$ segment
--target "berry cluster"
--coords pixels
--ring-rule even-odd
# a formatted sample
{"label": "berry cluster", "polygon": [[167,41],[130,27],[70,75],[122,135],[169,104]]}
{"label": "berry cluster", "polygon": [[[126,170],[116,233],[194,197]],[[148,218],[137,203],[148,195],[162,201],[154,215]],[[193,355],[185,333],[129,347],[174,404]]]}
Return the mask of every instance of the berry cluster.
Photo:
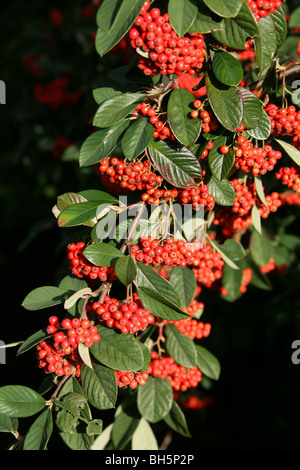
{"label": "berry cluster", "polygon": [[203,205],[205,209],[209,210],[213,209],[215,205],[215,201],[214,196],[210,195],[208,187],[206,184],[201,184],[201,185],[193,188],[185,189],[178,189],[178,195],[176,199],[181,205],[187,204],[191,204],[195,210],[199,210]]}
{"label": "berry cluster", "polygon": [[272,171],[277,162],[282,156],[281,152],[273,149],[271,145],[265,145],[263,148],[259,147],[254,147],[253,143],[249,140],[247,140],[244,136],[240,135],[236,141],[235,150],[235,160],[234,164],[236,168],[240,169],[246,172],[251,172],[255,176],[263,175],[267,173],[267,171]]}
{"label": "berry cluster", "polygon": [[167,356],[159,356],[156,351],[152,351],[151,356],[151,361],[149,367],[147,371],[149,375],[151,375],[155,377],[168,378],[173,389],[177,391],[185,391],[191,387],[196,387],[202,379],[202,373],[197,366],[194,368],[189,369],[176,363],[173,357]]}
{"label": "berry cluster", "polygon": [[83,252],[86,246],[84,242],[80,242],[76,243],[70,243],[67,247],[67,257],[69,261],[69,266],[73,274],[80,278],[86,277],[93,280],[98,279],[104,282],[108,280],[115,280],[116,278],[114,267],[98,267],[92,264],[84,257]]}
{"label": "berry cluster", "polygon": [[45,85],[39,82],[35,85],[34,92],[36,101],[40,103],[45,104],[51,107],[51,109],[56,110],[63,106],[71,105],[77,103],[81,97],[82,93],[80,89],[71,92],[67,90],[69,83],[69,77],[61,77],[63,78],[56,79],[51,82],[45,84]]}
{"label": "berry cluster", "polygon": [[295,192],[300,192],[300,176],[298,167],[294,166],[290,167],[283,167],[278,170],[275,175],[277,179],[281,181],[282,183],[290,188]]}
{"label": "berry cluster", "polygon": [[231,183],[235,191],[235,200],[232,207],[219,207],[216,213],[213,221],[214,225],[222,227],[221,228],[223,235],[230,238],[237,232],[243,232],[247,230],[249,226],[253,225],[251,211],[253,206],[257,205],[262,218],[267,218],[271,212],[276,212],[277,210],[282,204],[280,196],[276,191],[265,197],[267,205],[267,207],[261,202],[256,192],[255,183],[252,181],[248,181],[247,184],[243,184],[237,179],[233,179]]}
{"label": "berry cluster", "polygon": [[47,333],[53,336],[54,345],[58,345],[66,354],[70,353],[72,349],[77,349],[79,344],[83,344],[87,347],[91,347],[93,343],[96,343],[100,341],[100,334],[99,334],[96,326],[92,325],[88,319],[80,319],[76,317],[72,319],[66,318],[60,323],[56,315],[49,318],[49,324],[46,329]]}
{"label": "berry cluster", "polygon": [[275,259],[273,258],[271,258],[267,264],[263,266],[260,267],[261,272],[264,273],[268,273],[274,270],[275,270],[276,266],[275,265]]}
{"label": "berry cluster", "polygon": [[171,141],[175,141],[175,137],[170,128],[169,124],[167,120],[167,113],[160,110],[156,109],[154,102],[148,102],[145,100],[137,106],[135,110],[140,115],[148,117],[151,124],[155,125],[155,130],[153,136],[154,139],[164,140],[167,139]]}
{"label": "berry cluster", "polygon": [[280,108],[274,104],[268,104],[265,109],[270,119],[272,128],[272,135],[277,136],[282,135],[286,135],[293,136],[293,145],[298,149],[300,149],[300,111],[296,110],[295,106],[282,107]]}
{"label": "berry cluster", "polygon": [[198,321],[192,317],[194,313],[198,312],[199,310],[203,310],[204,306],[202,302],[198,302],[195,298],[193,300],[188,308],[183,310],[190,314],[191,318],[186,318],[182,320],[178,320],[172,321],[163,320],[163,323],[166,325],[170,323],[175,325],[181,333],[193,340],[196,338],[199,339],[209,336],[211,329],[211,323],[205,323]]}
{"label": "berry cluster", "polygon": [[116,298],[105,297],[102,303],[98,302],[94,302],[88,309],[88,311],[96,311],[100,323],[106,323],[107,326],[111,328],[118,328],[124,335],[129,333],[133,334],[139,331],[144,331],[149,324],[154,324],[155,318],[148,309],[145,309],[141,303],[136,293],[134,293],[132,301],[119,302]]}
{"label": "berry cluster", "polygon": [[44,371],[47,374],[53,373],[59,377],[65,376],[69,376],[73,374],[78,378],[80,377],[80,369],[83,362],[80,357],[77,351],[71,350],[70,354],[66,354],[66,352],[57,344],[53,344],[50,342],[45,340],[37,345],[37,349],[38,367]]}
{"label": "berry cluster", "polygon": [[[160,73],[164,75],[173,74],[180,76],[184,73],[188,73],[192,75],[202,70],[205,59],[206,52],[203,34],[186,35],[185,37],[179,37],[173,29],[169,21],[168,13],[162,14],[158,8],[153,8],[149,11],[150,5],[150,1],[147,0],[144,5],[132,28],[128,31],[128,40],[132,48],[139,56],[139,62],[138,67],[148,76]],[[139,51],[142,51],[140,56]]]}
{"label": "berry cluster", "polygon": [[258,22],[262,17],[266,17],[271,13],[275,13],[276,9],[280,8],[282,4],[282,0],[246,0],[255,17]]}
{"label": "berry cluster", "polygon": [[195,119],[199,117],[202,121],[202,132],[205,133],[209,133],[210,131],[214,131],[218,129],[218,122],[216,117],[211,108],[206,109],[208,110],[200,109],[203,106],[201,101],[197,99],[193,103],[194,108],[196,108],[191,112],[191,116],[194,120]]}
{"label": "berry cluster", "polygon": [[131,372],[115,371],[117,382],[117,384],[119,388],[123,388],[128,386],[132,389],[134,389],[139,385],[143,385],[145,384],[149,374],[147,372],[143,372],[139,373]]}
{"label": "berry cluster", "polygon": [[197,255],[197,263],[194,262],[194,266],[193,270],[197,283],[208,288],[212,288],[223,275],[223,270],[224,262],[220,253],[218,252],[214,252],[212,247],[209,243],[204,245]]}

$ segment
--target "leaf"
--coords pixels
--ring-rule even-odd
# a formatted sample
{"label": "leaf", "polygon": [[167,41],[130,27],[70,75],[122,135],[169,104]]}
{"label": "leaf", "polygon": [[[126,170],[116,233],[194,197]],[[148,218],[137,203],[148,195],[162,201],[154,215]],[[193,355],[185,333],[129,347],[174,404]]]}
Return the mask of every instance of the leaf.
{"label": "leaf", "polygon": [[83,390],[90,404],[97,409],[104,410],[114,408],[117,397],[117,385],[115,371],[104,366],[94,363],[92,369],[85,364],[81,365],[81,381]]}
{"label": "leaf", "polygon": [[169,281],[172,285],[177,293],[181,303],[181,307],[186,308],[189,306],[195,295],[196,288],[197,284],[195,276],[192,270],[188,267],[182,267],[176,266],[172,268],[169,278]]}
{"label": "leaf", "polygon": [[104,450],[109,442],[110,442],[111,436],[111,432],[113,427],[113,423],[112,423],[106,427],[101,434],[96,438],[94,442],[91,446],[90,450]]}
{"label": "leaf", "polygon": [[86,202],[87,199],[80,194],[78,193],[68,192],[70,193],[65,193],[57,197],[57,206],[60,212],[61,212],[71,205],[76,204],[82,202]]}
{"label": "leaf", "polygon": [[49,337],[49,335],[45,329],[41,329],[26,339],[21,345],[17,352],[17,355],[23,354],[32,348],[36,346],[43,340]]}
{"label": "leaf", "polygon": [[193,109],[192,104],[195,99],[194,95],[189,91],[184,88],[179,88],[172,91],[169,97],[167,108],[167,114],[170,127],[173,133],[179,142],[184,145],[187,146],[194,144],[198,138],[201,131],[201,120],[197,119],[191,118],[190,114]]}
{"label": "leaf", "polygon": [[183,37],[187,32],[194,21],[196,17],[198,8],[198,0],[169,0],[168,4],[168,8],[169,20],[173,28],[179,37]]}
{"label": "leaf", "polygon": [[99,105],[106,100],[113,97],[118,95],[119,96],[123,94],[120,90],[115,90],[114,88],[108,87],[101,87],[93,90],[93,97],[96,103]]}
{"label": "leaf", "polygon": [[226,295],[224,294],[223,298],[229,302],[235,302],[238,298],[242,296],[242,292],[240,290],[241,285],[242,281],[242,277],[243,273],[241,268],[237,270],[226,264],[223,269],[222,283],[222,287],[227,291]]}
{"label": "leaf", "polygon": [[98,331],[101,337],[100,343],[95,343],[90,347],[91,354],[103,364],[106,366],[115,370],[126,371],[138,371],[144,366],[144,357],[138,342],[132,334],[125,334],[117,332],[110,328],[98,325]]}
{"label": "leaf", "polygon": [[261,217],[260,212],[257,206],[255,204],[252,208],[251,213],[252,220],[254,228],[261,234],[262,233],[261,222]]}
{"label": "leaf", "polygon": [[167,324],[165,329],[166,335],[166,347],[169,355],[174,358],[176,363],[187,368],[195,368],[197,361],[197,354],[194,341],[187,336],[181,333],[175,325],[171,324]]}
{"label": "leaf", "polygon": [[244,0],[231,0],[230,2],[226,2],[218,0],[203,0],[209,9],[218,15],[222,17],[235,17],[238,13],[242,5],[243,1]]}
{"label": "leaf", "polygon": [[283,148],[283,149],[289,156],[297,165],[300,165],[300,151],[290,144],[284,141],[277,139],[274,140]]}
{"label": "leaf", "polygon": [[138,426],[132,436],[132,441],[131,450],[159,450],[158,444],[154,433],[150,425],[146,419],[143,416],[139,421]]}
{"label": "leaf", "polygon": [[243,103],[243,115],[242,122],[244,125],[245,129],[251,129],[257,127],[262,116],[263,107],[261,101],[249,90],[243,87],[238,87],[242,95]]}
{"label": "leaf", "polygon": [[154,377],[150,375],[147,379],[146,384],[138,388],[137,399],[137,406],[141,415],[151,423],[155,423],[162,420],[169,412],[172,406],[173,400],[173,391],[168,378],[164,379],[158,377]]}
{"label": "leaf", "polygon": [[126,131],[122,139],[121,144],[122,150],[125,156],[129,161],[133,160],[141,154],[142,154],[152,139],[155,129],[153,125],[149,122],[147,118],[140,118],[133,122]]}
{"label": "leaf", "polygon": [[106,267],[113,266],[119,258],[124,257],[124,254],[120,250],[113,246],[107,243],[99,242],[98,244],[94,243],[87,246],[83,252],[83,254],[88,261],[97,266]]}
{"label": "leaf", "polygon": [[47,450],[47,445],[53,430],[52,410],[48,408],[42,412],[30,427],[25,437],[24,441],[23,450]]}
{"label": "leaf", "polygon": [[118,5],[119,1],[117,0],[103,0],[97,12],[96,18],[96,22],[99,28],[101,28],[103,31],[108,32],[111,28],[112,27],[117,15],[118,11]]}
{"label": "leaf", "polygon": [[222,125],[228,130],[233,131],[240,125],[243,115],[243,102],[242,95],[238,88],[234,87],[229,87],[219,82],[211,73],[207,73],[205,80],[206,80],[207,93],[209,101],[215,115]]}
{"label": "leaf", "polygon": [[235,58],[232,54],[224,51],[218,51],[213,55],[212,68],[213,72],[218,81],[228,86],[237,85],[242,81],[244,75],[244,71],[242,66],[239,60]]}
{"label": "leaf", "polygon": [[[109,0],[107,0],[102,10],[97,16],[97,24],[100,25],[97,31],[95,46],[97,51],[100,56],[105,55],[110,50],[119,42],[128,31],[139,14],[144,4],[144,0],[124,0],[120,2],[113,1],[111,6],[108,6]],[[113,10],[113,6],[118,6],[118,11]],[[104,11],[105,13],[104,18],[100,17]],[[109,19],[107,24],[107,18]]]}
{"label": "leaf", "polygon": [[115,265],[115,273],[119,280],[126,286],[127,286],[132,283],[136,276],[137,271],[135,263],[132,257],[130,256],[125,256],[118,259]]}
{"label": "leaf", "polygon": [[30,388],[25,386],[17,385],[7,385],[0,388],[0,413],[12,417],[18,418],[29,417],[41,411],[45,406],[46,402],[42,396]]}
{"label": "leaf", "polygon": [[[279,49],[284,42],[286,38],[288,29],[287,24],[286,16],[283,8],[281,8],[283,7],[277,8],[275,12],[270,15],[274,23],[275,27],[277,42],[277,50]],[[289,21],[289,27],[290,25],[290,19]]]}
{"label": "leaf", "polygon": [[264,189],[262,183],[261,175],[254,177],[255,188],[258,196],[262,203],[267,207],[266,199],[265,198]]}
{"label": "leaf", "polygon": [[219,247],[222,251],[229,259],[233,261],[237,261],[243,258],[246,254],[246,252],[242,244],[236,240],[228,238],[222,245],[218,245],[216,241],[212,242]]}
{"label": "leaf", "polygon": [[196,186],[196,182],[195,179],[200,179],[202,175],[201,165],[193,153],[189,151],[186,147],[182,147],[177,144],[169,143],[162,141],[158,141],[156,142],[152,142],[148,148],[149,155],[153,164],[166,181],[170,183],[173,186],[179,188],[187,188]]}
{"label": "leaf", "polygon": [[274,248],[270,240],[269,241],[265,232],[261,234],[254,230],[251,235],[250,240],[249,246],[250,254],[255,263],[260,267],[266,265],[274,255]]}
{"label": "leaf", "polygon": [[63,303],[70,291],[54,286],[43,286],[35,289],[30,292],[25,298],[22,305],[26,310],[38,310],[49,307],[57,305]]}
{"label": "leaf", "polygon": [[172,405],[170,412],[164,417],[164,420],[168,426],[176,432],[184,436],[185,437],[191,437],[190,431],[189,431],[185,416],[183,412],[178,404],[174,399]]}
{"label": "leaf", "polygon": [[101,103],[94,117],[93,124],[94,126],[102,128],[107,128],[121,121],[125,118],[130,114],[134,112],[136,107],[140,103],[148,96],[144,93],[132,93],[128,92],[121,96],[117,95]]}
{"label": "leaf", "polygon": [[222,20],[221,18],[215,17],[213,18],[211,11],[203,2],[199,2],[197,15],[194,21],[190,27],[188,31],[191,34],[195,33],[202,34],[209,33],[212,31],[217,30],[222,28],[222,23],[216,19]]}
{"label": "leaf", "polygon": [[0,414],[0,432],[7,432],[9,433],[13,431],[17,431],[18,429],[19,422],[18,419],[14,418],[10,418],[10,417],[3,414]]}
{"label": "leaf", "polygon": [[96,215],[97,208],[101,201],[88,201],[72,205],[67,208],[59,215],[58,222],[58,227],[71,227],[81,225],[86,225],[91,226],[95,224],[92,220]]}
{"label": "leaf", "polygon": [[220,181],[212,175],[210,175],[207,180],[207,184],[209,189],[209,194],[215,197],[215,202],[220,205],[225,206],[232,206],[235,199],[235,192],[233,187],[230,181],[226,179]]}
{"label": "leaf", "polygon": [[90,166],[101,161],[103,159],[107,157],[115,148],[125,130],[128,128],[130,121],[128,120],[123,120],[109,127],[100,130],[95,132],[88,137],[85,141],[81,147],[79,157],[79,161],[80,167]]}
{"label": "leaf", "polygon": [[65,300],[64,305],[64,309],[68,310],[69,309],[81,298],[85,298],[86,296],[91,294],[92,292],[91,288],[87,287],[81,289]]}
{"label": "leaf", "polygon": [[262,111],[262,115],[258,125],[254,128],[250,129],[247,130],[247,133],[252,137],[258,140],[267,140],[271,133],[271,122],[269,117],[267,113],[263,110]]}
{"label": "leaf", "polygon": [[134,403],[126,406],[122,406],[118,414],[115,418],[111,434],[112,441],[116,449],[123,450],[127,445],[131,439],[139,424],[140,420],[140,416]]}
{"label": "leaf", "polygon": [[220,371],[221,369],[219,361],[212,353],[205,348],[199,345],[196,345],[197,353],[197,366],[205,376],[213,380],[218,380],[220,375]]}
{"label": "leaf", "polygon": [[276,55],[277,49],[277,42],[278,40],[276,30],[276,26],[270,14],[266,17],[261,18],[258,24],[259,32],[259,36],[255,38],[254,42],[255,46],[255,54],[259,70],[261,74],[265,74],[268,68],[271,64]]}
{"label": "leaf", "polygon": [[221,136],[214,140],[214,147],[209,151],[208,156],[208,161],[209,167],[214,177],[219,181],[221,181],[226,178],[230,171],[233,166],[235,159],[235,153],[232,147],[227,154],[222,154],[220,151],[221,146],[226,144],[227,137]]}
{"label": "leaf", "polygon": [[239,268],[227,254],[225,248],[225,252],[222,246],[217,242],[215,241],[209,240],[209,242],[215,250],[219,252],[221,255],[225,263],[233,269],[238,270]]}

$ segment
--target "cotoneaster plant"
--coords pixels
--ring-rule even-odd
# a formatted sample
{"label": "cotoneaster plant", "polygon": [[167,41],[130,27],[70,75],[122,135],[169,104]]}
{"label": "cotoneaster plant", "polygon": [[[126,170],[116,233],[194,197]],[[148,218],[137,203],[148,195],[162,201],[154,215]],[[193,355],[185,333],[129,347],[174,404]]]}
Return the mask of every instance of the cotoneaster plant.
{"label": "cotoneaster plant", "polygon": [[[41,387],[37,392],[28,386],[11,385],[0,387],[0,427],[14,434],[13,449],[48,450],[54,426],[66,447],[74,450],[158,450],[160,446],[155,429],[175,432],[190,438],[189,426],[183,411],[188,407],[199,408],[198,391],[204,376],[212,384],[220,378],[221,362],[207,347],[205,341],[215,330],[208,317],[204,322],[205,307],[202,297],[207,289],[231,303],[253,288],[271,289],[268,272],[283,273],[293,256],[292,249],[281,250],[280,237],[263,225],[288,205],[299,205],[299,161],[300,112],[292,100],[291,79],[300,69],[298,56],[280,55],[289,31],[286,13],[281,1],[174,0],[155,2],[136,0],[103,0],[95,18],[98,27],[94,45],[100,57],[109,54],[122,41],[131,57],[130,63],[110,72],[112,84],[94,89],[93,96],[98,107],[93,119],[93,129],[79,149],[79,166],[91,168],[99,178],[99,187],[59,195],[52,215],[68,240],[65,257],[69,270],[57,286],[39,286],[28,293],[22,305],[26,310],[61,308],[46,324],[19,345],[17,356],[33,349],[36,353],[36,373],[41,375]],[[31,417],[31,425],[22,436],[18,430],[18,420]],[[115,410],[112,422],[103,426],[103,410]]]}

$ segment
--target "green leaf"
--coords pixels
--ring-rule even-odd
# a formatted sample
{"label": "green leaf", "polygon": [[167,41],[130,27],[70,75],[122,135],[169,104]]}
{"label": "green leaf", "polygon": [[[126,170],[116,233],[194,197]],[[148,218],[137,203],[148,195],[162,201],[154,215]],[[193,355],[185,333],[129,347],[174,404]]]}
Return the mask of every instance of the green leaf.
{"label": "green leaf", "polygon": [[127,286],[132,283],[136,276],[137,272],[136,266],[134,261],[132,257],[129,255],[130,256],[125,256],[118,259],[115,265],[115,271],[116,275],[121,282],[126,286]]}
{"label": "green leaf", "polygon": [[210,175],[207,180],[207,184],[209,188],[209,193],[214,197],[217,204],[224,206],[232,206],[235,199],[235,192],[233,187],[229,180],[225,179],[220,181],[212,175]]}
{"label": "green leaf", "polygon": [[235,17],[238,13],[243,3],[243,0],[231,0],[230,2],[226,2],[218,0],[203,0],[207,7],[216,14],[222,17]]}
{"label": "green leaf", "polygon": [[271,14],[270,15],[274,23],[275,27],[277,42],[277,50],[279,49],[284,42],[286,38],[288,29],[287,26],[287,22],[285,13],[282,7],[278,8],[277,8],[275,12]]}
{"label": "green leaf", "polygon": [[142,154],[152,139],[154,132],[155,128],[149,121],[147,118],[140,118],[132,123],[126,131],[122,139],[121,145],[124,155],[129,161],[133,160],[141,154]]}
{"label": "green leaf", "polygon": [[217,51],[213,57],[212,65],[212,69],[216,78],[222,83],[229,86],[238,85],[242,80],[244,75],[244,71],[242,66],[239,60],[235,58],[232,54],[224,51]]}
{"label": "green leaf", "polygon": [[94,117],[93,124],[94,126],[102,128],[106,128],[120,122],[130,114],[134,112],[137,105],[141,103],[145,99],[147,95],[144,93],[133,93],[128,92],[120,96],[118,95],[106,100],[100,104],[97,111]]}
{"label": "green leaf", "polygon": [[115,370],[126,371],[140,371],[144,364],[144,357],[138,341],[132,334],[125,334],[117,332],[110,328],[98,325],[98,331],[101,337],[100,343],[95,343],[90,347],[91,354],[103,364],[106,366]]}
{"label": "green leaf", "polygon": [[17,385],[7,385],[0,388],[0,413],[7,415],[11,417],[20,418],[33,416],[39,412],[45,407],[46,403],[45,399],[39,394],[30,388],[25,386]]}
{"label": "green leaf", "polygon": [[88,201],[72,205],[64,210],[59,216],[58,221],[58,227],[71,227],[81,225],[86,225],[91,226],[95,224],[92,220],[96,215],[98,205],[101,204],[101,201]]}
{"label": "green leaf", "polygon": [[70,192],[72,193],[66,193],[61,195],[57,197],[57,206],[60,212],[61,212],[71,205],[83,202],[86,202],[87,199],[82,196],[82,195],[78,193],[74,193]]}
{"label": "green leaf", "polygon": [[[108,5],[110,0],[106,0],[105,4],[97,15],[97,23],[99,27],[96,36],[96,50],[101,57],[114,47],[123,37],[128,31],[139,14],[144,4],[144,0],[124,0],[120,2],[113,1],[111,5]],[[117,11],[114,10],[114,6],[118,7]],[[102,19],[102,14],[104,15]]]}
{"label": "green leaf", "polygon": [[261,217],[260,212],[257,206],[255,204],[252,208],[251,213],[252,220],[254,228],[261,234],[262,232],[261,221]]}
{"label": "green leaf", "polygon": [[298,165],[300,165],[300,151],[290,144],[284,141],[277,139],[274,140],[283,148],[283,149],[292,160]]}
{"label": "green leaf", "polygon": [[186,148],[172,143],[167,143],[163,141],[158,141],[156,142],[152,142],[148,148],[149,155],[154,165],[163,178],[173,186],[179,188],[187,188],[196,186],[196,183],[195,179],[200,179],[202,175],[201,165],[193,153]]}
{"label": "green leaf", "polygon": [[270,14],[266,17],[262,17],[258,23],[259,32],[259,36],[255,38],[254,42],[255,44],[255,54],[259,70],[261,74],[265,74],[267,70],[271,64],[276,55],[278,38],[277,39],[276,26]]}
{"label": "green leaf", "polygon": [[267,237],[266,231],[261,234],[254,230],[251,235],[250,240],[249,246],[250,254],[255,263],[260,267],[266,265],[274,255],[274,248],[272,242]]}
{"label": "green leaf", "polygon": [[109,87],[101,87],[93,90],[93,97],[96,103],[99,105],[108,99],[118,95],[119,96],[123,94],[122,92],[113,88]]}
{"label": "green leaf", "polygon": [[183,412],[178,404],[174,399],[172,405],[170,412],[164,417],[164,420],[168,426],[176,432],[184,436],[185,437],[191,437],[190,431],[189,431],[185,416]]}
{"label": "green leaf", "polygon": [[168,4],[168,8],[169,20],[173,28],[179,37],[183,37],[189,29],[193,23],[196,17],[198,8],[198,0],[169,0]]}
{"label": "green leaf", "polygon": [[102,410],[110,409],[115,407],[117,396],[117,385],[115,372],[113,370],[101,365],[94,363],[93,365],[93,369],[84,364],[81,367],[81,381],[83,390],[90,404],[96,408]]}
{"label": "green leaf", "polygon": [[121,409],[115,418],[112,429],[111,436],[115,448],[119,450],[123,450],[127,445],[131,439],[139,424],[140,420],[140,415],[137,410],[135,402],[134,404],[121,405]]}
{"label": "green leaf", "polygon": [[130,122],[129,120],[123,120],[112,126],[95,132],[88,137],[83,144],[80,150],[79,161],[81,167],[89,166],[99,162],[103,159],[107,157],[113,151],[117,145],[121,137],[124,132],[128,127]]}
{"label": "green leaf", "polygon": [[237,270],[226,264],[223,269],[222,284],[223,288],[225,288],[228,293],[222,297],[229,302],[235,302],[238,298],[242,296],[242,292],[240,290],[241,285],[242,281],[242,276],[243,274],[242,269]]}
{"label": "green leaf", "polygon": [[244,125],[245,129],[251,129],[257,127],[262,116],[263,107],[261,102],[251,91],[247,89],[242,87],[238,87],[242,95],[243,103],[243,115],[242,122]]}
{"label": "green leaf", "polygon": [[154,377],[150,375],[147,380],[146,384],[138,388],[137,399],[137,404],[140,414],[151,423],[155,423],[162,420],[169,412],[172,406],[173,400],[173,391],[168,378],[164,379],[158,377]]}
{"label": "green leaf", "polygon": [[214,380],[218,380],[220,375],[220,371],[221,369],[219,361],[212,353],[205,348],[199,345],[196,345],[197,353],[197,366],[205,376],[209,378]]}
{"label": "green leaf", "polygon": [[221,181],[226,178],[233,166],[235,159],[235,154],[232,146],[227,154],[222,154],[220,151],[221,146],[226,144],[227,137],[221,136],[214,140],[214,147],[209,151],[208,156],[208,161],[209,167],[214,177],[219,181]]}
{"label": "green leaf", "polygon": [[216,241],[214,241],[210,240],[209,242],[215,250],[219,252],[221,255],[225,263],[233,269],[238,270],[239,268],[233,261],[230,256],[228,256],[226,249],[226,246],[225,249],[225,251],[222,245],[221,245]]}
{"label": "green leaf", "polygon": [[41,329],[26,339],[21,345],[17,352],[17,355],[19,355],[26,352],[37,345],[38,344],[43,340],[49,337],[50,336],[45,329]]}
{"label": "green leaf", "polygon": [[23,450],[47,450],[47,445],[53,430],[53,425],[52,412],[50,408],[48,408],[42,412],[30,427],[25,437],[23,448]]}
{"label": "green leaf", "polygon": [[134,450],[159,450],[159,449],[156,437],[150,425],[146,419],[143,416],[139,421],[139,423],[135,431],[132,436],[132,442],[131,449]]}
{"label": "green leaf", "polygon": [[111,432],[113,427],[113,423],[112,423],[106,427],[101,434],[101,435],[96,438],[90,449],[91,450],[104,450],[109,443],[111,439]]}
{"label": "green leaf", "polygon": [[101,242],[95,243],[90,245],[86,247],[83,253],[87,260],[93,264],[97,266],[106,267],[113,266],[119,258],[124,257],[124,254],[120,250],[113,246],[107,243]]}
{"label": "green leaf", "polygon": [[87,423],[86,431],[87,435],[91,436],[98,435],[102,433],[103,425],[103,421],[100,419],[95,419]]}
{"label": "green leaf", "polygon": [[22,305],[26,310],[38,310],[46,308],[60,304],[64,302],[69,292],[68,290],[64,289],[54,286],[43,286],[35,289],[30,292],[25,298]]}
{"label": "green leaf", "polygon": [[233,261],[237,261],[243,258],[246,254],[246,252],[242,244],[236,240],[232,239],[226,239],[226,241],[221,245],[217,244],[216,240],[214,242],[222,251],[229,258]]}
{"label": "green leaf", "polygon": [[254,177],[255,188],[258,196],[262,203],[267,207],[267,205],[265,197],[264,190],[262,182],[261,175]]}
{"label": "green leaf", "polygon": [[179,88],[172,91],[169,97],[167,108],[167,112],[169,124],[173,133],[179,142],[184,145],[187,146],[194,144],[198,138],[201,131],[201,126],[202,120],[191,118],[190,114],[193,109],[192,103],[195,99],[194,95],[189,91],[184,88]]}
{"label": "green leaf", "polygon": [[252,137],[258,140],[267,140],[271,133],[271,122],[269,117],[267,113],[263,110],[262,111],[262,115],[258,125],[254,128],[250,129],[247,130],[247,133]]}
{"label": "green leaf", "polygon": [[137,286],[137,292],[140,299],[144,307],[145,308],[149,309],[152,315],[169,321],[180,320],[186,318],[185,312],[181,311],[179,312],[178,308],[170,306],[169,302],[165,302],[164,298],[158,295],[156,291],[149,289],[141,289]]}
{"label": "green leaf", "polygon": [[171,324],[167,324],[165,329],[166,335],[166,347],[169,355],[174,358],[176,363],[183,366],[187,368],[195,368],[197,361],[197,354],[194,341],[187,336],[181,333],[175,325]]}
{"label": "green leaf", "polygon": [[107,204],[116,204],[120,201],[114,197],[110,194],[100,190],[84,190],[86,191],[81,191],[79,194],[85,197],[87,200],[92,201],[98,201],[99,206],[100,205]]}
{"label": "green leaf", "polygon": [[299,6],[290,13],[290,16],[288,21],[288,25],[289,29],[294,30],[294,29],[299,27],[300,21],[300,6]]}
{"label": "green leaf", "polygon": [[176,266],[172,268],[169,278],[169,281],[172,285],[177,293],[181,303],[181,307],[186,308],[189,306],[195,295],[196,288],[197,284],[195,276],[192,270],[188,267],[182,267]]}
{"label": "green leaf", "polygon": [[243,115],[243,101],[241,93],[238,88],[233,87],[229,87],[221,83],[214,77],[212,73],[208,73],[206,76],[206,85],[208,98],[214,113],[222,125],[228,130],[233,131],[240,125]]}
{"label": "green leaf", "polygon": [[10,418],[10,417],[3,414],[0,414],[0,432],[6,432],[10,433],[14,431],[17,431],[18,429],[19,422],[17,418]]}
{"label": "green leaf", "polygon": [[245,46],[245,43],[248,37],[258,36],[259,32],[256,20],[247,2],[243,1],[240,9],[237,15],[233,18],[224,18],[220,24],[219,30],[212,30],[212,34],[216,40],[220,42],[221,44],[234,49],[243,50]]}
{"label": "green leaf", "polygon": [[216,19],[219,17],[214,17],[208,7],[201,1],[198,6],[198,10],[197,15],[193,23],[189,29],[188,32],[191,34],[197,33],[200,34],[210,33],[211,32],[222,28],[222,23]]}

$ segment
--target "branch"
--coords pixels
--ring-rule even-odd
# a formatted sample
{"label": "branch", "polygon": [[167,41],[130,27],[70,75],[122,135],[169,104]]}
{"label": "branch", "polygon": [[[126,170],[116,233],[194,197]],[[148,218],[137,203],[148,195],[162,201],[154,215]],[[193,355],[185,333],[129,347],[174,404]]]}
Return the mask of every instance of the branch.
{"label": "branch", "polygon": [[[286,66],[284,70],[281,70],[277,72],[277,77],[280,81],[281,80],[285,77],[292,75],[294,75],[300,73],[300,62],[299,64],[296,60],[293,66],[289,68],[289,65]],[[248,86],[249,90],[257,90],[261,88],[265,80],[265,78],[263,78],[253,83]]]}

